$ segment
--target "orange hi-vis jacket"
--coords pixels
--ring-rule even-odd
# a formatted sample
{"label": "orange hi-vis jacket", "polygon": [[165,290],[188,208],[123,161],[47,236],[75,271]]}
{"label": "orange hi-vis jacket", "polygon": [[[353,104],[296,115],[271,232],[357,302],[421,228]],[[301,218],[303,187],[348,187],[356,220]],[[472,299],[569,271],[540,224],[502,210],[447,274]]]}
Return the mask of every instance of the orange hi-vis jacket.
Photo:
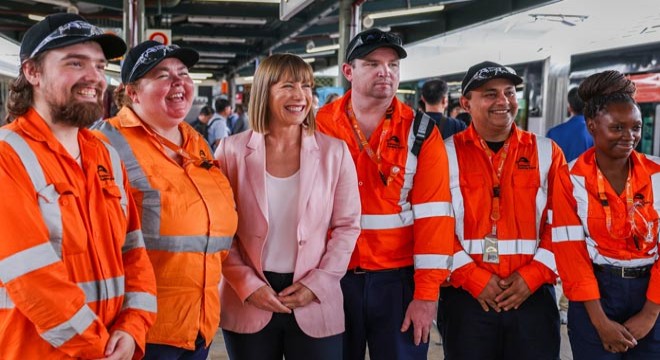
{"label": "orange hi-vis jacket", "polygon": [[[607,198],[607,203],[611,210],[611,227],[609,231],[606,224],[606,213],[600,199],[597,178],[597,167],[594,148],[591,148],[577,159],[561,169],[554,187],[553,205],[554,209],[552,239],[559,272],[565,294],[571,301],[586,301],[600,299],[599,286],[594,275],[593,264],[610,265],[621,267],[636,267],[653,265],[646,298],[655,303],[660,303],[660,266],[658,262],[658,231],[660,208],[660,158],[634,152],[630,155],[631,167],[630,181],[635,207],[634,214],[629,214],[625,189],[619,196],[604,177],[604,192]],[[651,229],[649,242],[639,237],[636,245],[632,236],[630,219],[634,220],[638,229]],[[639,222],[648,222],[652,226],[648,226]]]}
{"label": "orange hi-vis jacket", "polygon": [[136,341],[135,360],[143,357],[147,330],[156,319],[156,287],[154,274],[145,249],[137,211],[131,195],[124,190],[128,187],[127,176],[116,151],[96,138],[87,130],[81,129],[78,134],[82,168],[53,135],[47,124],[33,108],[0,131],[0,187],[3,193],[0,206],[0,359],[102,359],[110,336],[116,329],[129,333]]}
{"label": "orange hi-vis jacket", "polygon": [[[514,124],[510,137],[510,143],[503,166],[500,182],[500,218],[497,222],[497,240],[499,263],[483,262],[484,238],[492,232],[491,212],[494,187],[494,174],[489,156],[482,146],[481,139],[473,126],[445,141],[450,165],[450,180],[453,208],[456,220],[456,233],[455,250],[450,281],[453,286],[463,288],[476,298],[483,290],[493,274],[505,279],[516,271],[522,277],[531,291],[536,291],[542,284],[555,282],[557,276],[554,256],[551,250],[551,214],[552,184],[558,169],[565,161],[561,150],[550,140],[519,129]],[[502,156],[503,147],[495,156]]]}
{"label": "orange hi-vis jacket", "polygon": [[164,344],[187,349],[194,349],[198,333],[204,337],[207,346],[211,343],[219,326],[220,316],[219,284],[221,279],[221,262],[230,247],[237,225],[237,216],[232,190],[228,181],[219,168],[213,165],[211,151],[202,136],[184,121],[178,126],[183,138],[181,148],[190,156],[180,165],[168,156],[163,140],[142,122],[130,108],[124,106],[116,116],[100,124],[99,129],[104,137],[117,149],[126,166],[132,192],[141,215],[145,244],[156,274],[158,294],[158,319],[147,335],[147,343]]}
{"label": "orange hi-vis jacket", "polygon": [[414,279],[415,285],[414,299],[435,301],[438,297],[439,285],[448,277],[451,260],[454,222],[450,201],[447,159],[441,136],[436,128],[424,141],[418,157],[410,152],[415,138],[412,109],[394,98],[392,102],[393,109],[390,130],[381,142],[383,122],[376,128],[368,142],[375,151],[380,146],[383,173],[392,176],[391,182],[386,186],[379,175],[377,165],[360,145],[346,111],[346,107],[352,96],[350,90],[345,96],[319,110],[316,119],[320,131],[345,141],[356,164],[362,209],[361,232],[348,267],[353,270],[357,267],[370,270],[390,269],[415,265]]}

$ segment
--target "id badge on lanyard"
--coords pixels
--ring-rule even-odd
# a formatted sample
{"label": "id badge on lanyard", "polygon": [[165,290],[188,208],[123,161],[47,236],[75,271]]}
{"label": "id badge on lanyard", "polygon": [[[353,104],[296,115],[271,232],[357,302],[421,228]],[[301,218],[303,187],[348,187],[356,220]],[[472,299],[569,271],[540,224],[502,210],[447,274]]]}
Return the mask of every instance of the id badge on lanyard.
{"label": "id badge on lanyard", "polygon": [[496,235],[491,233],[485,236],[484,238],[483,261],[487,263],[499,264],[499,257],[498,240]]}

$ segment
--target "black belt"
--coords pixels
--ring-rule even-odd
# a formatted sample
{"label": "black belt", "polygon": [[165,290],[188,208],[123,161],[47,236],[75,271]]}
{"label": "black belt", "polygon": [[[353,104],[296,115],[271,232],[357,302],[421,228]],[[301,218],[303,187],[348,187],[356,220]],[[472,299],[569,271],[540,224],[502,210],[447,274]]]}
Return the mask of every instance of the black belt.
{"label": "black belt", "polygon": [[356,274],[377,273],[393,272],[398,271],[407,270],[411,270],[414,268],[411,266],[406,266],[408,267],[403,267],[386,269],[382,269],[374,270],[364,269],[360,267],[357,267],[353,269],[349,269],[348,272],[351,273]]}
{"label": "black belt", "polygon": [[649,276],[651,269],[653,265],[649,265],[638,267],[621,267],[609,265],[593,264],[594,271],[601,272],[612,274],[622,278],[640,278]]}

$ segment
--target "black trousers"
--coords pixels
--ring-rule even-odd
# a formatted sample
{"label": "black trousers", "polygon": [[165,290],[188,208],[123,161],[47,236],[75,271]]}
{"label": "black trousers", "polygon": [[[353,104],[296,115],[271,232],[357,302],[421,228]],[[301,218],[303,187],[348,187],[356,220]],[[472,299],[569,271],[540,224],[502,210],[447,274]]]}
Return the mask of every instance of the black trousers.
{"label": "black trousers", "polygon": [[446,360],[558,360],[560,351],[560,332],[559,315],[555,299],[554,287],[546,283],[535,292],[516,310],[502,311],[498,313],[491,308],[487,313],[481,307],[477,300],[464,290],[451,287],[442,288],[439,309],[441,313],[441,332]]}
{"label": "black trousers", "polygon": [[[298,325],[293,314],[274,313],[272,319],[261,331],[251,334],[244,334],[223,330],[223,335],[230,360],[281,360],[283,357],[288,360],[342,360],[342,334],[321,338],[314,338],[305,334]],[[266,272],[266,277],[273,289],[278,292],[292,284],[293,274],[282,274]]]}

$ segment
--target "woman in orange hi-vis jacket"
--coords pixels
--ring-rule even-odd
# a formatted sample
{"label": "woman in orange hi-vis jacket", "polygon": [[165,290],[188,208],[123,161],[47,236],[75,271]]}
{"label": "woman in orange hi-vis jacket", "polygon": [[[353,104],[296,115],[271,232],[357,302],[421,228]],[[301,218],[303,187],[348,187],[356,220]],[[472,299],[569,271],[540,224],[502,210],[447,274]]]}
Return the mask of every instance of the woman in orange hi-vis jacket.
{"label": "woman in orange hi-vis jacket", "polygon": [[660,210],[660,159],[633,151],[641,136],[642,123],[640,111],[633,98],[636,86],[617,71],[606,71],[589,77],[579,86],[579,95],[585,102],[585,114],[588,129],[594,138],[594,146],[573,162],[562,169],[554,191],[553,245],[559,272],[562,279],[565,292],[570,301],[568,316],[569,333],[574,359],[660,359],[660,266],[658,262],[658,214]]}
{"label": "woman in orange hi-vis jacket", "polygon": [[147,40],[130,50],[123,63],[121,72],[122,84],[116,92],[118,102],[123,106],[117,115],[98,126],[102,135],[116,148],[126,165],[133,195],[140,211],[146,247],[156,274],[158,314],[156,322],[148,333],[145,359],[206,359],[210,345],[218,328],[220,318],[220,303],[218,289],[221,278],[221,260],[230,246],[237,226],[237,217],[231,187],[219,168],[213,164],[208,144],[200,134],[184,121],[193,103],[193,84],[187,69],[197,62],[198,54],[193,50]]}

